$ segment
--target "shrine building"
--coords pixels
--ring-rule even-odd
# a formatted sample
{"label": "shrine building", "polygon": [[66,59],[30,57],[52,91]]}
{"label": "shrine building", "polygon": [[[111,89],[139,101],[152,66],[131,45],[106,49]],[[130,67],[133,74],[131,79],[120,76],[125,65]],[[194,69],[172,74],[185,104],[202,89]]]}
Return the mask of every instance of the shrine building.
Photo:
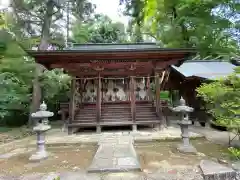
{"label": "shrine building", "polygon": [[[195,49],[186,49],[160,48],[156,43],[131,43],[127,44],[74,44],[70,47],[63,50],[58,50],[36,51],[32,50],[28,51],[29,55],[35,58],[35,61],[50,70],[56,68],[61,68],[72,77],[71,84],[71,93],[69,98],[69,102],[61,104],[61,109],[62,115],[67,127],[69,134],[73,133],[74,129],[90,127],[96,127],[97,132],[101,132],[101,128],[107,126],[131,126],[133,130],[136,130],[138,125],[154,125],[159,126],[165,123],[161,110],[161,106],[160,92],[162,83],[171,65],[179,66],[181,64],[191,56],[195,54]],[[152,83],[154,86],[151,88]]]}

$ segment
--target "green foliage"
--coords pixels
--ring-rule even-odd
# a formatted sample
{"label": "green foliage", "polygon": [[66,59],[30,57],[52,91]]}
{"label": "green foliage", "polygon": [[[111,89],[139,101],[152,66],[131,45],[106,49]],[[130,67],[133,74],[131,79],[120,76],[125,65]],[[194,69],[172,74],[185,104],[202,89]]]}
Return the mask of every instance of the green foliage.
{"label": "green foliage", "polygon": [[240,160],[240,149],[238,148],[231,147],[229,148],[228,149],[230,157],[234,160]]}
{"label": "green foliage", "polygon": [[126,41],[126,35],[125,31],[124,24],[123,24],[119,22],[114,23],[109,17],[102,15],[95,15],[95,17],[91,20],[86,23],[76,22],[73,28],[73,41],[79,43],[118,43]]}
{"label": "green foliage", "polygon": [[170,98],[169,91],[160,91],[160,98],[161,100],[165,100],[170,101]]}
{"label": "green foliage", "polygon": [[125,15],[129,17],[130,17],[129,25],[128,30],[129,33],[131,38],[131,41],[136,42],[143,42],[143,28],[145,28],[141,25],[143,25],[144,14],[142,10],[144,9],[144,4],[145,4],[143,0],[120,0],[120,4],[124,4],[125,6],[124,16]]}
{"label": "green foliage", "polygon": [[[160,91],[160,99],[164,101],[167,101],[168,103],[172,103],[171,102],[170,92],[165,90],[166,91]],[[151,83],[150,86],[152,93],[155,94],[156,93],[155,84],[153,83]]]}
{"label": "green foliage", "polygon": [[62,70],[58,69],[55,69],[51,71],[45,71],[40,78],[40,80],[42,91],[43,98],[46,102],[48,106],[49,110],[56,112],[59,110],[59,103],[62,102],[66,102],[69,100],[70,82],[70,76],[66,74],[64,74]]}
{"label": "green foliage", "polygon": [[[31,84],[33,76],[34,64],[33,60],[26,57],[26,53],[19,45],[16,41],[14,34],[11,33],[8,28],[10,24],[6,24],[6,21],[4,21],[5,25],[0,30],[0,35],[1,43],[3,47],[0,52],[1,53],[0,66],[0,103],[1,101],[0,108],[0,118],[9,117],[17,111],[21,114],[25,114],[23,113],[26,112],[29,102],[30,96],[30,89],[29,84]],[[6,16],[1,16],[4,17]]]}
{"label": "green foliage", "polygon": [[92,3],[87,0],[74,0],[64,1],[66,0],[59,1],[45,0],[47,1],[37,0],[12,0],[11,4],[14,14],[15,19],[11,26],[11,30],[19,37],[19,41],[24,38],[25,44],[28,40],[28,48],[33,46],[38,47],[43,37],[47,40],[47,43],[57,48],[62,49],[65,43],[64,30],[66,27],[66,15],[67,7],[69,7],[69,16],[71,21],[73,16],[75,18],[82,21],[88,19],[88,17],[93,11],[95,7]]}
{"label": "green foliage", "polygon": [[236,129],[240,127],[240,85],[239,68],[238,66],[235,73],[224,79],[220,79],[220,80],[209,83],[205,83],[200,86],[197,90],[198,96],[202,98],[205,102],[205,105],[207,109],[212,115],[216,120],[216,124],[227,127],[229,129]]}
{"label": "green foliage", "polygon": [[[14,126],[18,125],[22,125],[27,122],[27,117],[29,113],[29,105],[31,101],[32,91],[32,84],[36,65],[33,59],[29,58],[25,52],[22,48],[21,44],[17,42],[14,34],[12,33],[4,25],[4,29],[0,29],[1,44],[5,48],[1,49],[0,70],[0,119],[1,119],[0,123],[2,124]],[[47,71],[47,69],[41,78],[41,86],[45,89],[43,97],[48,102],[51,109],[56,112],[61,97],[65,98],[67,93],[69,89],[69,75],[64,74],[62,70]]]}
{"label": "green foliage", "polygon": [[155,39],[164,47],[173,47],[177,48],[196,47],[202,57],[210,55],[217,56],[223,54],[227,54],[230,52],[239,52],[239,45],[233,37],[233,33],[231,32],[239,33],[239,21],[235,20],[239,16],[240,6],[238,1],[218,0],[210,0],[212,1],[204,0],[176,0],[172,1],[166,0],[145,0],[138,2],[138,0],[119,0],[126,3],[126,12],[136,21],[132,24],[132,28],[136,24],[141,26],[141,33],[149,35]]}

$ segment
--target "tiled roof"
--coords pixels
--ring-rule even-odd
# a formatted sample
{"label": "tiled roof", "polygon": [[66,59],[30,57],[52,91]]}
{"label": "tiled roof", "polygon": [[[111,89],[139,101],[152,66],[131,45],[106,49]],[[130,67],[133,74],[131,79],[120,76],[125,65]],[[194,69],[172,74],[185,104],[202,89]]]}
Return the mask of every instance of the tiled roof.
{"label": "tiled roof", "polygon": [[115,51],[113,52],[122,51],[153,51],[176,52],[193,52],[197,51],[193,48],[162,48],[156,43],[149,43],[144,42],[140,43],[119,43],[121,44],[113,43],[97,43],[77,44],[73,44],[70,46],[64,49],[65,50],[69,51],[88,52],[102,52],[100,51],[108,52]]}
{"label": "tiled roof", "polygon": [[184,76],[187,77],[199,77],[201,78],[214,80],[215,79],[223,78],[233,73],[236,66],[228,62],[224,61],[202,61],[198,60],[200,61],[187,61],[183,63],[180,67],[172,66],[172,67]]}
{"label": "tiled roof", "polygon": [[95,44],[74,44],[70,47],[66,48],[66,50],[85,50],[83,51],[92,50],[131,50],[144,49],[148,49],[159,48],[156,43],[130,43],[122,44],[104,43],[97,43],[99,44],[93,43]]}

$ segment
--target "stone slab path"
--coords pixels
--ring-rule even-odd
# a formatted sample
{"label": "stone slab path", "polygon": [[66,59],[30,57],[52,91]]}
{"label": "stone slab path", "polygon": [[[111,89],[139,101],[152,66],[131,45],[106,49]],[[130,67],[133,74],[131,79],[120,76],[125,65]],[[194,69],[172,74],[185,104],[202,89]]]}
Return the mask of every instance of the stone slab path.
{"label": "stone slab path", "polygon": [[99,142],[99,147],[88,170],[88,172],[94,172],[92,173],[101,172],[118,172],[137,171],[141,171],[140,163],[139,163],[136,152],[133,145],[133,138],[130,136],[122,136],[121,138],[115,137],[109,136],[111,137],[102,137]]}
{"label": "stone slab path", "polygon": [[[146,130],[134,132],[130,131],[121,131],[103,132],[100,134],[84,132],[76,134],[70,135],[64,132],[60,132],[62,131],[60,130],[57,132],[52,133],[48,133],[46,136],[46,143],[47,145],[56,146],[74,144],[74,145],[79,144],[96,144],[101,141],[102,137],[111,137],[109,136],[115,137],[120,136],[118,137],[127,136],[132,136],[132,137],[136,143],[139,142],[150,142],[162,140],[172,140],[181,139],[181,131],[179,127],[169,127],[160,131],[156,131],[153,129]],[[191,132],[190,131],[189,136],[192,138],[200,138],[204,136],[202,135],[197,133]],[[35,147],[36,145],[36,141],[34,138],[33,140],[26,144],[29,147]]]}
{"label": "stone slab path", "polygon": [[225,166],[221,164],[208,160],[202,160],[200,163],[200,167],[203,173],[204,179],[213,180],[229,180],[236,179],[237,172],[235,171],[230,167]]}

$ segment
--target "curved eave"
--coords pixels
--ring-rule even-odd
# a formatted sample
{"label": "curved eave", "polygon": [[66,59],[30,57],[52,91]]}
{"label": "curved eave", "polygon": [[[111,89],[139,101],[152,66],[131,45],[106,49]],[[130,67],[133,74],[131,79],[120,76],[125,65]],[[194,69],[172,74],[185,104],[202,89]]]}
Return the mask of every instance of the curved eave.
{"label": "curved eave", "polygon": [[51,64],[56,63],[61,63],[65,64],[74,62],[77,63],[81,63],[90,62],[95,60],[102,61],[107,60],[111,61],[118,60],[130,60],[128,61],[135,60],[158,60],[156,61],[163,60],[174,59],[179,60],[186,59],[187,57],[196,53],[195,49],[188,49],[158,48],[153,48],[151,49],[146,49],[142,50],[136,49],[115,49],[106,51],[104,50],[66,50],[60,51],[56,50],[52,51],[36,51],[30,50],[26,52],[31,56],[34,57],[37,62],[47,67]]}
{"label": "curved eave", "polygon": [[192,53],[196,53],[196,49],[194,48],[154,48],[140,49],[136,49],[132,48],[134,49],[112,49],[104,50],[106,49],[100,50],[91,50],[93,49],[85,50],[27,50],[27,51],[30,55],[34,55],[39,54],[39,55],[43,53],[46,54],[46,53],[50,54],[54,54],[63,53],[63,54],[68,53],[101,53],[118,52],[155,52],[153,51],[162,52],[175,52],[175,53],[179,52]]}

